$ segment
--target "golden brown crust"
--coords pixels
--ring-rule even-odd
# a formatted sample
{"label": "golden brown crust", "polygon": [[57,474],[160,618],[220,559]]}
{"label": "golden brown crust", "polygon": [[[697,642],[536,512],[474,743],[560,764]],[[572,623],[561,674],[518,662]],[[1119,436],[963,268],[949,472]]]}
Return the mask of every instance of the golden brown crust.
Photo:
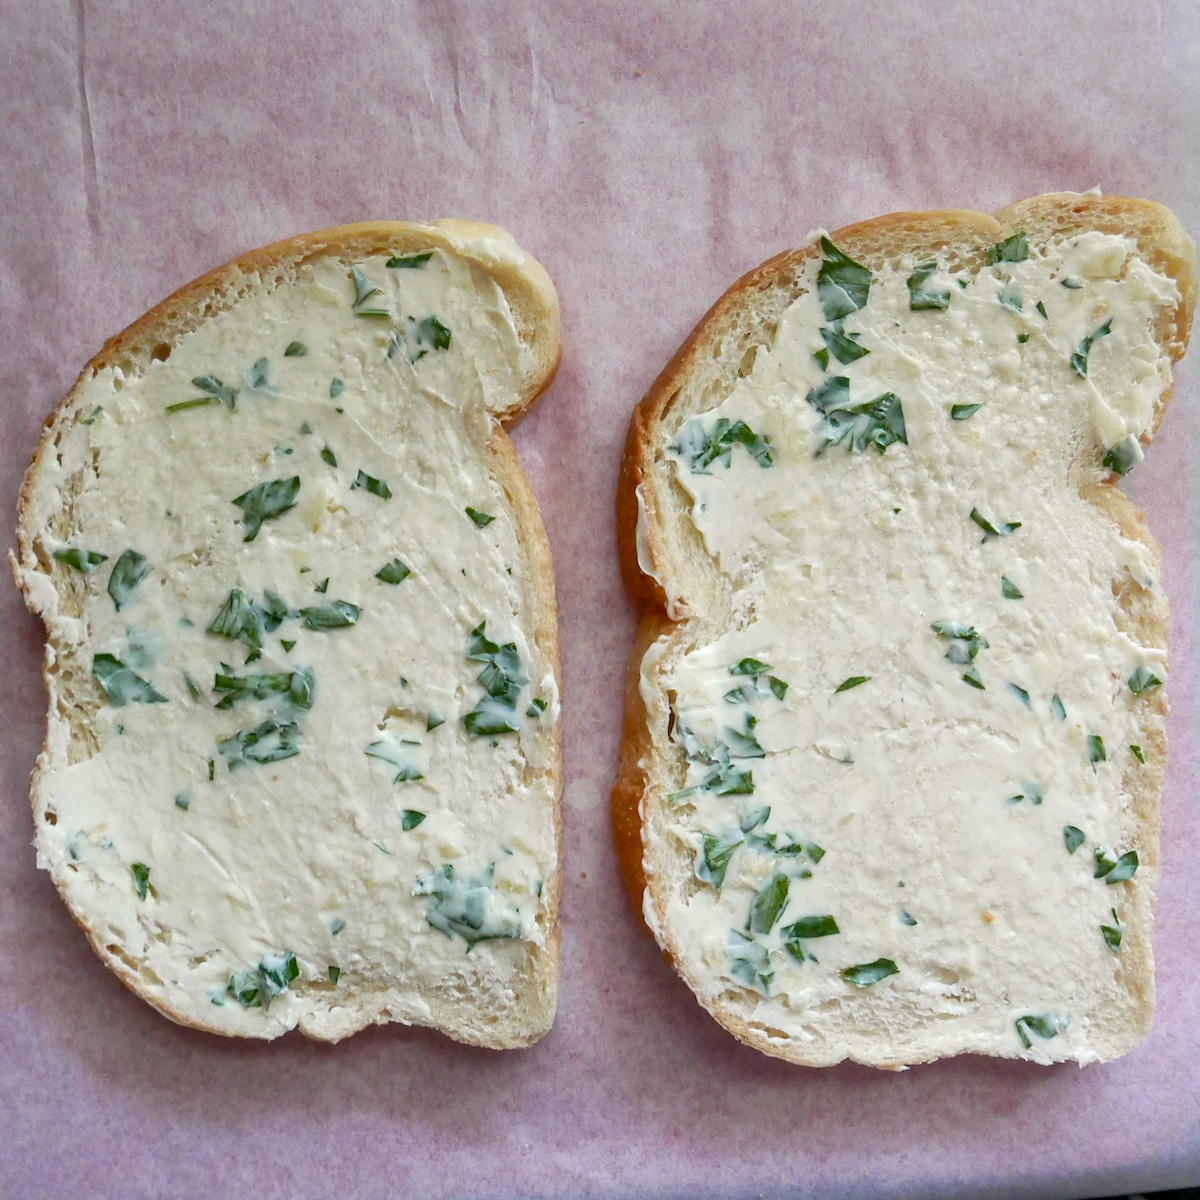
{"label": "golden brown crust", "polygon": [[[165,357],[173,343],[254,290],[280,285],[308,262],[331,256],[348,263],[383,252],[399,255],[439,248],[471,261],[492,276],[504,292],[519,337],[535,359],[512,402],[492,414],[496,421],[488,447],[491,472],[511,503],[532,584],[533,637],[553,669],[558,693],[562,693],[556,605],[549,545],[535,499],[504,426],[512,426],[551,385],[561,357],[558,299],[546,271],[499,227],[471,221],[441,220],[430,223],[368,222],[330,228],[280,241],[240,256],[186,284],[108,341],[84,368],[70,392],[46,420],[19,495],[16,553],[9,556],[14,579],[32,612],[43,616],[42,604],[30,587],[39,567],[34,531],[28,519],[37,472],[50,461],[64,432],[80,418],[79,398],[82,385],[104,369],[117,366],[127,377],[139,374],[156,358]],[[444,1034],[471,1044],[500,1049],[532,1044],[549,1029],[556,1010],[560,937],[556,916],[562,885],[560,796],[562,784],[561,723],[555,722],[550,748],[551,788],[558,867],[547,885],[550,899],[539,920],[546,939],[543,950],[531,953],[528,973],[514,988],[525,1015],[522,1029],[501,1031],[441,1025]],[[68,902],[68,908],[100,958],[126,986],[169,1019],[200,1028],[147,989],[137,966],[119,946],[108,942]],[[36,820],[43,819],[40,780],[49,763],[50,729],[31,778],[31,801]],[[47,640],[42,675],[52,701],[56,694],[58,661],[53,641]],[[301,1032],[318,1039],[337,1040],[341,1035],[328,1035],[300,1024]],[[243,1036],[210,1024],[204,1030],[227,1036]],[[430,997],[434,1025],[438,1025],[439,1002]],[[390,1019],[386,1010],[373,1017],[377,1023]]]}
{"label": "golden brown crust", "polygon": [[[663,544],[676,541],[707,586],[720,586],[702,547],[687,555],[688,530],[663,527],[674,482],[651,474],[658,445],[688,417],[721,402],[754,346],[771,343],[777,318],[798,293],[798,277],[806,262],[821,254],[815,243],[776,255],[738,280],[706,313],[652,385],[631,418],[617,497],[618,545],[623,577],[642,615],[628,673],[620,771],[611,795],[614,838],[622,872],[640,918],[647,898],[661,930],[666,903],[646,881],[647,808],[659,799],[644,765],[659,752],[651,726],[662,714],[648,714],[640,690],[643,657],[653,641],[693,615],[691,580],[679,569],[665,579]],[[1092,229],[1133,237],[1149,264],[1175,281],[1182,300],[1164,319],[1157,335],[1174,362],[1186,348],[1196,296],[1196,265],[1193,245],[1169,209],[1145,200],[1064,193],[1030,198],[990,214],[962,211],[893,214],[841,228],[829,236],[844,251],[873,269],[947,252],[954,268],[978,268],[989,246],[1024,229],[1035,243]],[[1149,929],[1158,833],[1157,803],[1163,780],[1165,699],[1160,691],[1146,696],[1143,745],[1148,767],[1135,775],[1131,761],[1124,778],[1148,852],[1143,884],[1134,893],[1132,919]],[[1110,477],[1084,493],[1125,535],[1144,544],[1157,561],[1158,551],[1139,512]],[[1132,583],[1119,598],[1123,622],[1145,644],[1166,644],[1166,608],[1163,596],[1135,595]],[[718,1005],[704,1005],[740,1041],[771,1055],[806,1065],[825,1065],[838,1059],[817,1059],[800,1047],[779,1044]],[[1122,959],[1123,982],[1142,1002],[1141,1027],[1132,1031],[1132,1044],[1146,1032],[1152,1012],[1152,967],[1147,938]],[[889,1069],[924,1060],[920,1052],[887,1053],[884,1048],[871,1064]],[[1164,390],[1151,426],[1157,430],[1170,388]],[[670,934],[659,934],[667,958],[673,958]],[[745,316],[757,306],[766,314],[755,322]],[[647,518],[638,531],[639,495]]]}

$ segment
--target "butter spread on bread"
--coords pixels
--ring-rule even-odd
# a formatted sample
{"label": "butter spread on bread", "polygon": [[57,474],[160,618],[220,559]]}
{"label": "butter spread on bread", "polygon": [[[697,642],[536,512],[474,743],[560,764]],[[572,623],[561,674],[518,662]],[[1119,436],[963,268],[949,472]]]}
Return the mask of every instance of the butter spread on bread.
{"label": "butter spread on bread", "polygon": [[[1166,609],[1156,548],[1112,479],[1134,468],[1158,420],[1191,316],[1195,258],[1175,221],[1158,206],[1074,196],[1038,198],[1000,214],[902,214],[813,239],[739,283],[700,325],[635,416],[623,481],[627,576],[649,605],[631,678],[623,771],[613,811],[647,923],[704,1006],[741,1039],[768,1053],[817,1066],[846,1058],[888,1068],[962,1052],[1084,1063],[1124,1053],[1146,1032],[1153,1007],[1150,909],[1157,858],[1157,804],[1165,753]],[[637,804],[640,846],[628,834]]]}
{"label": "butter spread on bread", "polygon": [[199,281],[136,324],[86,370],[43,441],[25,486],[17,578],[49,629],[50,729],[33,785],[39,856],[102,956],[136,991],[173,1018],[213,1032],[271,1038],[293,1027],[330,1041],[386,1019],[437,1027],[465,1042],[521,1046],[543,1033],[553,1018],[557,961],[559,698],[552,584],[541,521],[497,416],[512,417],[549,384],[558,355],[556,302],[546,274],[498,229],[444,221],[429,226],[350,226],[271,247]]}

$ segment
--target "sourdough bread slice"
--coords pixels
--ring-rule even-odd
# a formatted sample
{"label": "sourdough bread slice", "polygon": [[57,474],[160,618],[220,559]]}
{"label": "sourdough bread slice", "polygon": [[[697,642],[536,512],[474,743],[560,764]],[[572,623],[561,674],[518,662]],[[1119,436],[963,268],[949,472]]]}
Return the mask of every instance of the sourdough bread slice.
{"label": "sourdough bread slice", "polygon": [[293,1029],[329,1042],[384,1021],[430,1026],[464,1042],[499,1048],[528,1045],[551,1026],[557,997],[560,751],[556,612],[548,546],[534,499],[505,430],[550,385],[560,354],[557,299],[547,273],[502,230],[472,222],[354,224],[295,238],[246,255],[184,287],[106,345],[47,424],[21,494],[15,578],[47,629],[48,736],[31,787],[39,857],[101,958],[136,993],[173,1020],[215,1033],[269,1039]]}
{"label": "sourdough bread slice", "polygon": [[629,888],[652,933],[704,1007],[737,1038],[766,1053],[809,1066],[851,1060],[887,1069],[966,1052],[1047,1062],[1111,1060],[1145,1035],[1155,1003],[1150,937],[1164,753],[1167,612],[1158,553],[1139,513],[1114,483],[1138,462],[1159,421],[1189,331],[1195,295],[1195,249],[1169,211],[1142,201],[1065,193],[1034,198],[995,213],[899,213],[812,238],[742,278],[706,315],[633,414],[617,508],[624,578],[644,612],[630,666],[621,772],[611,799],[615,834]]}

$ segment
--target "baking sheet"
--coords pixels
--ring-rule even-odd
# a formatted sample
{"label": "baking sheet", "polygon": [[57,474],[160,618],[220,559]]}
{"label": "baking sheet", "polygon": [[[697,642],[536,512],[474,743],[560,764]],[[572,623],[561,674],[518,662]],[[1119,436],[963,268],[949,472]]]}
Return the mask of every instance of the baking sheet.
{"label": "baking sheet", "polygon": [[1150,1038],[1124,1061],[1083,1071],[961,1058],[891,1076],[848,1065],[821,1072],[790,1067],[739,1046],[704,1015],[632,920],[609,844],[606,799],[616,767],[624,667],[635,621],[617,578],[612,501],[628,413],[703,310],[739,274],[809,232],[903,208],[994,207],[1047,190],[1091,188],[1158,199],[1200,231],[1200,9],[1188,3],[673,4],[651,3],[290,4],[0,0],[0,491],[10,512],[40,424],[102,341],[188,279],[244,250],[291,234],[358,218],[464,216],[504,225],[546,266],[561,292],[565,354],[557,382],[515,437],[542,506],[558,569],[565,682],[565,865],[561,1007],[554,1031],[525,1053],[464,1049],[432,1033],[386,1027],[327,1048],[293,1035],[270,1046],[238,1044],[174,1027],[132,996],[97,962],[33,858],[26,782],[41,740],[40,628],[13,589],[0,589],[0,1063],[0,1194],[25,1197],[273,1196],[1076,1196],[1200,1183],[1200,847],[1197,835],[1196,593],[1200,360],[1185,364],[1158,442],[1129,483],[1163,546],[1172,611],[1172,710],[1156,944],[1160,1008]]}

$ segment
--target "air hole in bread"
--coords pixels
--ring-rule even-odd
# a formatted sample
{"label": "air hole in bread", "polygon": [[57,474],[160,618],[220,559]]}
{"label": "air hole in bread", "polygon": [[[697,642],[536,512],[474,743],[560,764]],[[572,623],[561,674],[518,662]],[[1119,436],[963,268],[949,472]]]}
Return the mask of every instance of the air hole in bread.
{"label": "air hole in bread", "polygon": [[155,346],[151,352],[151,358],[155,361],[163,362],[170,358],[171,352],[170,346],[165,343],[160,343]]}

